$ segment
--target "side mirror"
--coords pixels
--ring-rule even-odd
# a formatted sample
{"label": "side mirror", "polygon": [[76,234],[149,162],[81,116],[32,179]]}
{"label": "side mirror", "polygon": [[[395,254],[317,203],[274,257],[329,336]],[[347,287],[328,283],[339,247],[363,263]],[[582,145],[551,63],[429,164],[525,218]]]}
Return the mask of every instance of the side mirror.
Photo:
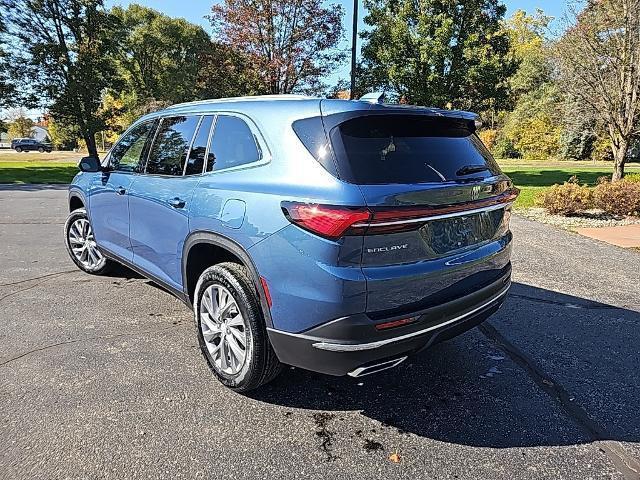
{"label": "side mirror", "polygon": [[99,159],[92,156],[88,156],[81,159],[78,165],[79,169],[84,172],[97,172],[101,170],[101,165]]}

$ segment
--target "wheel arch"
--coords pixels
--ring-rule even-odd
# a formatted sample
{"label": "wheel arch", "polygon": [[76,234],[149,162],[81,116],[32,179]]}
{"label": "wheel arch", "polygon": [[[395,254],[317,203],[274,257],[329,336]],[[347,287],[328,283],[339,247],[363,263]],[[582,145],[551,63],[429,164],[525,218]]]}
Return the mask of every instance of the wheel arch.
{"label": "wheel arch", "polygon": [[72,189],[69,193],[68,205],[69,207],[69,213],[79,208],[87,208],[87,204],[85,199],[81,192],[76,189]]}
{"label": "wheel arch", "polygon": [[[182,259],[182,273],[184,296],[193,307],[193,295],[200,272],[194,275],[199,269],[189,268],[190,254],[196,254],[199,247],[201,249],[205,246],[212,247],[225,254],[219,257],[223,261],[235,260],[246,268],[249,272],[259,299],[267,327],[273,326],[269,307],[264,289],[261,282],[261,278],[250,256],[244,247],[227,237],[216,233],[205,231],[198,231],[190,233],[184,244]],[[199,262],[202,266],[206,265],[202,270],[213,264],[208,262]],[[192,262],[196,259],[191,257]]]}

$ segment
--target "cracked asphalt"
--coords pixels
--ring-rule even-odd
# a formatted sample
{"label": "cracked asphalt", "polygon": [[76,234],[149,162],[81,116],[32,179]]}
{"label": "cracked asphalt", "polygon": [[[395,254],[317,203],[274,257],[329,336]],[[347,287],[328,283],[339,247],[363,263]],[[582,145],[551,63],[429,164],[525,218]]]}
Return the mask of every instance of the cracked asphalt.
{"label": "cracked asphalt", "polygon": [[577,479],[640,479],[640,252],[624,250],[515,216],[512,222],[515,239],[513,288],[503,308],[479,328],[425,352],[392,371],[360,379],[328,377],[288,367],[275,382],[247,396],[227,391],[213,379],[197,349],[191,313],[182,303],[144,279],[123,268],[108,277],[91,277],[75,269],[62,244],[62,227],[66,214],[66,191],[60,187],[34,186],[0,188],[0,479],[264,478]]}

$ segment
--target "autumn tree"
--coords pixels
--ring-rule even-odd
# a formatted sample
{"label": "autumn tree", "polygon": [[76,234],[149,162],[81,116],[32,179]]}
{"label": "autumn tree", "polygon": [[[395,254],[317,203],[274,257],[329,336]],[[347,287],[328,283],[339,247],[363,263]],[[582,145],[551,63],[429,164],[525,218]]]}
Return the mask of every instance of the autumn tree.
{"label": "autumn tree", "polygon": [[589,0],[580,14],[575,11],[567,18],[568,28],[557,44],[555,53],[558,63],[560,87],[570,98],[576,114],[591,117],[601,124],[607,134],[614,161],[613,181],[622,179],[629,150],[636,136],[640,134],[640,0]]}
{"label": "autumn tree", "polygon": [[549,53],[549,44],[546,35],[551,17],[546,16],[540,9],[531,16],[522,10],[517,10],[505,23],[505,29],[510,39],[510,55],[518,64],[517,71],[507,80],[510,86],[513,108],[502,115],[501,128],[496,137],[494,152],[498,157],[521,156],[527,159],[544,160],[558,155],[562,131],[560,105],[562,96],[554,81],[552,74],[553,68]]}
{"label": "autumn tree", "polygon": [[115,30],[114,20],[103,7],[102,0],[0,0],[10,39],[10,62],[15,68],[12,73],[13,79],[20,87],[23,102],[29,106],[47,108],[56,119],[76,125],[86,144],[89,154],[97,156],[95,136],[104,126],[104,118],[99,114],[102,92],[116,80],[115,66],[113,62]]}
{"label": "autumn tree", "polygon": [[34,124],[32,120],[28,117],[22,113],[10,119],[7,132],[11,138],[29,138],[31,135],[31,130]]}
{"label": "autumn tree", "polygon": [[365,69],[363,77],[368,80],[371,88],[382,86],[393,91],[410,103],[443,107],[450,105],[454,107],[481,111],[491,108],[504,108],[510,99],[507,80],[517,67],[509,56],[509,38],[501,25],[507,7],[497,0],[425,0],[418,2],[411,0],[364,0],[368,12],[364,22],[371,28],[361,34],[364,40],[362,51]]}
{"label": "autumn tree", "polygon": [[213,6],[209,18],[213,28],[215,39],[240,51],[249,58],[253,69],[266,85],[268,93],[279,94],[319,90],[322,86],[321,78],[333,71],[344,57],[344,52],[337,49],[343,34],[342,20],[343,10],[339,4],[324,6],[322,0],[226,0]]}

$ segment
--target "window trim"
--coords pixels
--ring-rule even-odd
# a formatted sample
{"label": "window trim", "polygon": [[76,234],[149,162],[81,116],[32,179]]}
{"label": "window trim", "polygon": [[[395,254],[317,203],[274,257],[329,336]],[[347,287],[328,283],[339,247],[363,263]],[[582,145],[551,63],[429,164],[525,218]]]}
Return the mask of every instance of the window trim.
{"label": "window trim", "polygon": [[[146,142],[148,142],[151,136],[155,139],[160,121],[158,117],[154,117],[152,118],[135,122],[121,134],[118,140],[111,147],[101,162],[101,166],[109,168],[109,172],[115,172],[121,174],[131,174],[138,175],[142,174],[142,171],[134,172],[136,171],[127,171],[111,169],[111,158],[113,150],[119,145],[126,135],[135,128],[147,123],[156,124],[155,129],[153,129],[153,134],[148,136]],[[150,147],[144,159],[144,164],[141,158],[139,161],[140,166],[144,168],[140,169],[142,170],[146,169],[146,164],[150,149]]]}
{"label": "window trim", "polygon": [[242,170],[250,168],[254,168],[265,165],[271,162],[272,156],[267,144],[261,132],[250,117],[237,112],[227,111],[214,111],[215,118],[212,127],[209,140],[206,159],[208,160],[208,156],[210,149],[216,130],[219,117],[224,116],[229,116],[238,118],[245,122],[252,133],[258,150],[261,154],[261,159],[248,163],[232,167],[229,167],[218,170],[206,171],[207,161],[205,161],[203,175],[209,175]]}
{"label": "window trim", "polygon": [[[160,115],[154,119],[158,121],[158,124],[154,136],[147,152],[144,169],[138,174],[153,177],[182,178],[189,177],[194,177],[201,174],[185,175],[186,165],[199,127],[205,114],[203,113],[186,113],[181,115],[173,113],[175,114],[164,115]],[[168,118],[174,118],[176,117],[199,117],[199,119],[191,139],[185,160],[185,164],[181,175],[158,174],[154,173],[148,173],[147,169],[150,156],[153,146],[156,140],[162,124],[162,121]]]}

